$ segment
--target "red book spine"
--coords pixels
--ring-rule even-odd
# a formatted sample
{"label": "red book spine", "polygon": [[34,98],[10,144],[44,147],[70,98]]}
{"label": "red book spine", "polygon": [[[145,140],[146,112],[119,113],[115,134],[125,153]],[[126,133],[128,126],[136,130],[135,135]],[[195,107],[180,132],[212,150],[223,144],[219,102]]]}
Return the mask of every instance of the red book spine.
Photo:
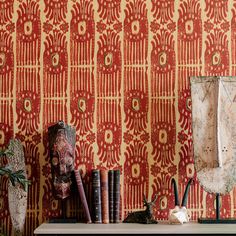
{"label": "red book spine", "polygon": [[106,170],[102,170],[100,171],[101,183],[101,193],[102,215],[102,223],[109,223],[109,205],[108,182],[108,171]]}
{"label": "red book spine", "polygon": [[77,186],[79,194],[82,204],[83,208],[85,212],[85,215],[87,223],[92,223],[91,217],[88,206],[86,196],[85,194],[83,185],[81,177],[79,170],[76,170],[74,171],[77,184]]}

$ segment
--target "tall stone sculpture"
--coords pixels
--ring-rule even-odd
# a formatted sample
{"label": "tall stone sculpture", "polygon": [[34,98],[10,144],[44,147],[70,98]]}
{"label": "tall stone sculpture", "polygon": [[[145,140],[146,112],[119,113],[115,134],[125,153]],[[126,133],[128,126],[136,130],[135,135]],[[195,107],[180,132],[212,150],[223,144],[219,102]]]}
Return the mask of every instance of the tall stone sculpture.
{"label": "tall stone sculpture", "polygon": [[65,210],[63,210],[65,205],[64,200],[71,195],[71,187],[74,168],[75,150],[76,133],[75,128],[70,126],[66,124],[62,121],[59,121],[58,123],[49,127],[48,130],[49,146],[51,166],[53,187],[53,194],[56,199],[62,199],[62,214],[65,219]]}
{"label": "tall stone sculpture", "polygon": [[[201,223],[227,223],[219,217],[219,200],[220,194],[226,194],[230,192],[236,183],[236,77],[211,77],[195,77],[191,78],[192,113],[193,141],[195,168],[197,173],[197,177],[200,183],[207,192],[216,193],[216,203],[217,207],[216,214],[216,220],[201,220]],[[227,219],[228,222],[235,223],[236,219]]]}
{"label": "tall stone sculpture", "polygon": [[[20,184],[22,181],[12,184],[12,181],[9,181],[8,188],[8,196],[9,208],[12,224],[15,231],[15,235],[21,235],[23,231],[24,227],[25,220],[27,207],[27,201],[28,191],[27,187],[23,188],[21,184]],[[27,178],[26,171],[24,154],[23,147],[20,141],[16,139],[11,139],[8,148],[8,152],[7,156],[8,162],[8,166],[15,174],[18,173],[18,179],[25,180],[27,183]]]}

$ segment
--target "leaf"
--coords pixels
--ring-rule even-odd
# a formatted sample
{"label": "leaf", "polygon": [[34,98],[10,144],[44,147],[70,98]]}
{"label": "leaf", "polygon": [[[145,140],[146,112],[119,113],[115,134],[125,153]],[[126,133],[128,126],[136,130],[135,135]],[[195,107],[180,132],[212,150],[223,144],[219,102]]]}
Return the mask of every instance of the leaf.
{"label": "leaf", "polygon": [[15,186],[15,179],[10,175],[9,174],[9,178],[13,186]]}
{"label": "leaf", "polygon": [[14,173],[18,175],[25,173],[24,172],[24,170],[19,170]]}
{"label": "leaf", "polygon": [[6,174],[5,170],[2,168],[0,168],[0,175],[2,176]]}
{"label": "leaf", "polygon": [[28,181],[24,174],[24,170],[19,170],[15,172],[13,172],[11,168],[7,167],[0,167],[0,176],[2,176],[6,175],[8,177],[14,187],[15,186],[17,182],[18,183],[23,187],[26,192],[28,188],[28,185],[32,184]]}
{"label": "leaf", "polygon": [[6,167],[5,169],[6,173],[10,175],[11,173],[12,175],[12,170],[10,168]]}
{"label": "leaf", "polygon": [[5,155],[5,151],[1,150],[0,151],[0,156],[4,156]]}
{"label": "leaf", "polygon": [[3,156],[9,155],[7,156],[12,156],[15,154],[13,152],[7,149],[5,150],[0,150],[0,157]]}
{"label": "leaf", "polygon": [[10,169],[6,167],[0,167],[0,175],[7,175],[11,174],[11,169]]}
{"label": "leaf", "polygon": [[12,156],[15,154],[11,151],[7,149],[5,152],[5,155]]}
{"label": "leaf", "polygon": [[16,176],[20,179],[26,179],[24,175],[21,174]]}

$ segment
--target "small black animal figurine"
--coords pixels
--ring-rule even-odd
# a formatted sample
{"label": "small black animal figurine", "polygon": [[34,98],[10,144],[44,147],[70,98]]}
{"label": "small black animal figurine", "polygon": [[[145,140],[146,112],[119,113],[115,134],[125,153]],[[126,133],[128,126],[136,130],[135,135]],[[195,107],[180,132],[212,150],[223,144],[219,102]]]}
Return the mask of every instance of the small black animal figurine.
{"label": "small black animal figurine", "polygon": [[130,213],[128,215],[124,221],[122,222],[125,223],[133,223],[150,224],[155,224],[159,223],[157,221],[153,219],[152,214],[153,213],[152,208],[154,206],[157,199],[157,195],[156,193],[154,200],[148,203],[144,194],[144,201],[143,199],[144,205],[145,207],[146,205],[146,209],[142,211],[138,211]]}

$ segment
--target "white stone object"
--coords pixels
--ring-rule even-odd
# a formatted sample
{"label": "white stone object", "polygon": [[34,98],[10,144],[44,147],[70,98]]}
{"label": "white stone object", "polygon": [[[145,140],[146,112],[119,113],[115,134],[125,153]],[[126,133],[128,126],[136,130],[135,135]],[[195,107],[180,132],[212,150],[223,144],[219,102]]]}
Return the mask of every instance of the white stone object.
{"label": "white stone object", "polygon": [[184,207],[175,206],[175,208],[170,210],[168,220],[170,225],[171,224],[182,224],[188,222],[189,222],[190,218],[190,213],[186,208],[186,207],[182,206]]}
{"label": "white stone object", "polygon": [[191,85],[192,111],[193,146],[194,154],[194,163],[198,179],[205,191],[212,193],[227,194],[232,190],[236,182],[236,77],[215,77],[193,77],[190,79]]}

